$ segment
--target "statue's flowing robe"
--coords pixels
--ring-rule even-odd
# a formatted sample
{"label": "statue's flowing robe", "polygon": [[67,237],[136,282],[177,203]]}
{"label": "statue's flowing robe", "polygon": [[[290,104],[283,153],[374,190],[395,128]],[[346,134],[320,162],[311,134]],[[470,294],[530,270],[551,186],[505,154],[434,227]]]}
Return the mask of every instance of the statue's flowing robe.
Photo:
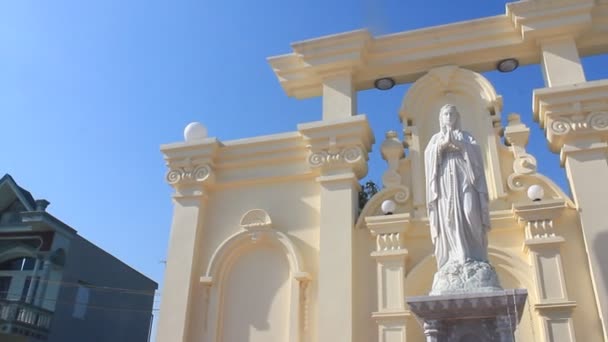
{"label": "statue's flowing robe", "polygon": [[487,261],[487,233],[490,228],[489,201],[482,156],[480,147],[472,136],[466,132],[458,130],[451,133],[456,147],[447,147],[440,151],[439,142],[444,133],[440,132],[434,135],[430,140],[425,151],[425,164],[427,207],[432,241],[434,245],[438,269],[450,262],[457,262],[463,264],[469,260]]}

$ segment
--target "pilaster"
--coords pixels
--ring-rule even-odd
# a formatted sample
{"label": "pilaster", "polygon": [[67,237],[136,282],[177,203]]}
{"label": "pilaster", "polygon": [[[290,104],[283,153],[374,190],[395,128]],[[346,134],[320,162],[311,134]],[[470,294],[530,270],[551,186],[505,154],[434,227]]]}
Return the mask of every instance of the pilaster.
{"label": "pilaster", "polygon": [[371,40],[370,34],[362,29],[337,36],[331,36],[292,44],[293,49],[312,70],[315,83],[322,85],[322,98],[323,120],[331,120],[350,117],[357,114],[357,92],[354,82],[354,76],[359,68],[363,65],[363,58],[367,43]]}
{"label": "pilaster", "polygon": [[164,154],[169,170],[166,176],[167,182],[175,189],[174,200],[174,211],[168,250],[166,267],[157,338],[158,342],[188,341],[190,310],[193,303],[193,288],[199,280],[195,265],[200,252],[197,248],[201,245],[204,228],[203,224],[209,188],[214,183],[213,159],[220,145],[219,141],[210,138],[196,143],[181,143],[162,146],[161,149]]}
{"label": "pilaster", "polygon": [[561,341],[568,342],[575,341],[574,329],[571,314],[577,303],[569,299],[563,270],[560,248],[565,239],[556,233],[555,223],[565,208],[564,200],[544,200],[537,202],[517,203],[513,205],[514,213],[525,230],[524,250],[528,253],[534,274],[535,291],[537,295],[537,302],[533,307],[540,313],[543,324],[543,331],[546,339],[550,341]]}
{"label": "pilaster", "polygon": [[347,71],[340,74],[327,76],[323,78],[323,94],[322,98],[323,112],[323,120],[330,120],[353,116],[357,114],[356,97],[357,93],[354,87],[352,75],[350,71]]}
{"label": "pilaster", "polygon": [[353,235],[359,187],[358,182],[367,172],[367,156],[373,142],[373,136],[365,116],[361,115],[345,119],[335,120],[329,123],[323,121],[298,125],[298,129],[307,143],[310,151],[309,164],[318,175],[317,181],[320,186],[319,259],[318,310],[318,338],[312,339],[321,342],[343,341],[348,342],[353,341],[354,304],[353,299]]}
{"label": "pilaster", "polygon": [[540,89],[535,90],[533,98],[535,120],[539,121],[544,130],[551,149],[555,152],[560,152],[561,165],[565,167],[568,179],[580,217],[584,242],[588,258],[595,295],[604,334],[604,339],[608,340],[607,319],[608,313],[608,251],[602,243],[608,235],[608,227],[606,220],[604,199],[608,197],[608,164],[606,160],[608,133],[608,80],[601,80],[574,85]]}
{"label": "pilaster", "polygon": [[564,85],[575,84],[585,82],[585,76],[574,37],[570,36],[564,36],[556,38],[544,39],[540,42],[542,55],[541,62],[546,87],[552,87]]}
{"label": "pilaster", "polygon": [[[410,125],[411,121],[404,130],[404,139],[408,149],[408,159],[411,160],[412,165],[411,169],[412,179],[425,179],[424,168],[424,147],[420,140],[420,131],[416,125]],[[427,215],[426,210],[426,191],[424,182],[412,182],[412,192],[415,217],[424,217]]]}
{"label": "pilaster", "polygon": [[376,251],[370,253],[377,263],[378,310],[372,314],[378,325],[378,342],[405,342],[406,334],[406,321],[410,314],[406,309],[404,300],[405,290],[406,261],[408,254],[403,242],[403,238],[409,226],[410,218],[409,214],[400,214],[365,217],[367,227],[376,239]]}

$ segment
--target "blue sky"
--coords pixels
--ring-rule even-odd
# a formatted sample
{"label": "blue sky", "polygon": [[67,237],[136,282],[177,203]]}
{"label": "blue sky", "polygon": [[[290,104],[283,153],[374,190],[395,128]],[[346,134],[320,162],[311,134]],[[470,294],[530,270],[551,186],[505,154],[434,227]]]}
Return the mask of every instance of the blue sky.
{"label": "blue sky", "polygon": [[[321,116],[321,99],[295,100],[285,95],[266,60],[270,56],[291,52],[290,42],[366,27],[377,35],[500,14],[505,12],[505,1],[428,1],[419,2],[394,0],[336,1],[159,1],[155,0],[41,1],[18,0],[0,2],[0,148],[2,155],[0,174],[10,173],[20,185],[30,190],[36,198],[47,198],[51,203],[50,212],[79,231],[83,236],[161,284],[172,212],[171,189],[164,182],[165,167],[158,145],[182,140],[183,129],[190,121],[199,121],[206,125],[211,136],[227,140],[295,130],[298,123],[319,120]],[[503,121],[510,112],[519,112],[532,131],[529,151],[538,157],[541,171],[553,179],[568,192],[567,185],[556,155],[549,153],[541,129],[531,121],[531,89],[544,87],[539,65],[525,66],[510,74],[486,73],[504,99]],[[359,93],[359,112],[368,114],[377,142],[372,153],[369,178],[378,182],[385,165],[378,153],[386,130],[400,128],[397,112],[407,87],[400,85],[387,92],[370,90]],[[583,60],[588,80],[608,78],[607,57],[590,57]]]}

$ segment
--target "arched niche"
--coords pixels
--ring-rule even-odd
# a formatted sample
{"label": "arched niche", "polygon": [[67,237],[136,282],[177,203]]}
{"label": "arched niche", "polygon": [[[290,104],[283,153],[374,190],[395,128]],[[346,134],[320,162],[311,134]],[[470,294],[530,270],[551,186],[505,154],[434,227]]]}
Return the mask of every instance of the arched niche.
{"label": "arched niche", "polygon": [[[528,298],[522,314],[521,320],[516,332],[516,340],[527,341],[535,341],[539,340],[541,332],[537,330],[539,316],[530,309],[536,301],[535,289],[532,271],[529,264],[516,255],[500,249],[488,247],[488,255],[491,263],[495,268],[498,274],[501,284],[505,289],[520,288],[524,288],[528,290]],[[405,297],[427,295],[430,291],[434,274],[437,270],[434,256],[430,254],[418,261],[407,274],[405,280]],[[418,321],[412,318],[407,322],[407,339],[413,341],[424,340],[423,332]]]}
{"label": "arched niche", "polygon": [[[301,256],[296,247],[287,235],[272,228],[272,222],[269,215],[263,210],[255,209],[246,213],[241,220],[241,230],[223,241],[213,253],[204,276],[200,278],[201,283],[205,288],[204,309],[206,313],[202,324],[204,340],[216,342],[224,341],[222,334],[224,324],[226,296],[229,284],[228,280],[236,275],[230,273],[234,270],[243,269],[243,265],[252,262],[241,258],[253,257],[267,258],[272,250],[277,257],[286,257],[283,261],[276,261],[277,266],[284,262],[288,265],[287,285],[288,289],[288,325],[286,334],[289,342],[298,342],[303,340],[306,323],[306,299],[307,286],[311,276],[304,270]],[[259,268],[268,265],[255,265]],[[268,294],[268,289],[263,290]]]}
{"label": "arched niche", "polygon": [[407,131],[416,136],[414,146],[410,145],[411,155],[418,156],[419,160],[415,161],[415,167],[420,168],[419,174],[423,174],[423,152],[432,135],[439,131],[438,113],[441,107],[448,103],[456,105],[461,115],[462,127],[473,135],[477,140],[482,149],[488,184],[490,198],[497,198],[506,196],[501,175],[498,150],[500,143],[497,133],[500,129],[500,113],[502,109],[502,99],[488,80],[478,73],[455,66],[444,66],[433,69],[416,81],[408,91],[402,103],[399,114],[404,127]]}

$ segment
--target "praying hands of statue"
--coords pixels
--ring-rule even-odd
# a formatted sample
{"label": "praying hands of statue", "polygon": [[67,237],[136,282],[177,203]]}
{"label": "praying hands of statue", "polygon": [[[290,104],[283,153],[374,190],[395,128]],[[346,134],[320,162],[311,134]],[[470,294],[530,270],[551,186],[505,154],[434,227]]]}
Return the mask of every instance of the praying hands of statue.
{"label": "praying hands of statue", "polygon": [[456,138],[457,132],[452,129],[452,127],[448,127],[448,129],[442,136],[440,141],[438,145],[440,150],[442,150],[448,147],[452,148],[453,149],[460,149],[459,147],[460,143],[459,142]]}

